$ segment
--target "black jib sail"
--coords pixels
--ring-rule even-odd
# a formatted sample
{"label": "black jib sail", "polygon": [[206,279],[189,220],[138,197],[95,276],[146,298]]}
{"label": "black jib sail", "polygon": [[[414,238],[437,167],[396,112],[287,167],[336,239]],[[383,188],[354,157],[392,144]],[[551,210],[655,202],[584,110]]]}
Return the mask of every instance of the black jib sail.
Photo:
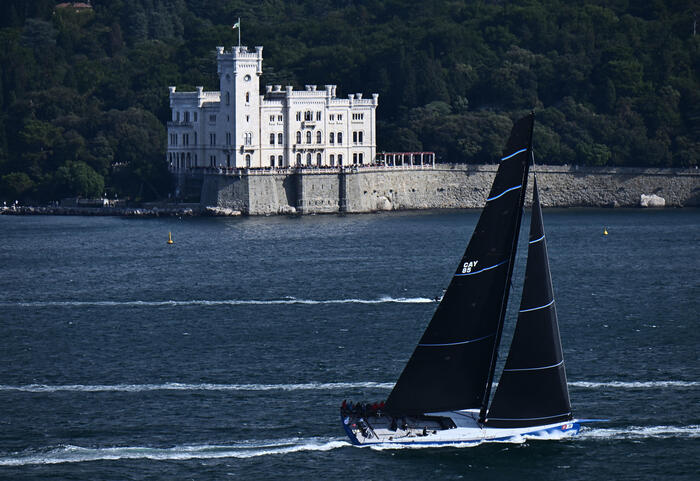
{"label": "black jib sail", "polygon": [[527,263],[521,303],[514,335],[506,363],[491,404],[485,424],[490,427],[521,427],[554,423],[569,420],[572,416],[549,266],[543,222],[536,181],[535,180]]}
{"label": "black jib sail", "polygon": [[529,167],[533,118],[529,116],[515,123],[484,208],[471,239],[447,290],[431,321],[398,380],[386,403],[386,410],[397,415],[405,415],[482,407],[489,396],[489,391],[508,295]]}

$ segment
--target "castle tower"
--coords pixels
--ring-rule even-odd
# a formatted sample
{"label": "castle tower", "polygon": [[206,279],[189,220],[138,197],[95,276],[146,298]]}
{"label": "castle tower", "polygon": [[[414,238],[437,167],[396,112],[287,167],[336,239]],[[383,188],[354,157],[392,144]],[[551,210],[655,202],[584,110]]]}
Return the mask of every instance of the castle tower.
{"label": "castle tower", "polygon": [[217,59],[220,82],[220,109],[216,135],[217,143],[223,151],[223,158],[221,164],[232,167],[242,168],[251,167],[256,168],[261,167],[260,110],[259,77],[262,73],[262,46],[257,46],[254,51],[249,51],[246,46],[232,47],[231,52],[225,52],[224,47],[217,47]]}

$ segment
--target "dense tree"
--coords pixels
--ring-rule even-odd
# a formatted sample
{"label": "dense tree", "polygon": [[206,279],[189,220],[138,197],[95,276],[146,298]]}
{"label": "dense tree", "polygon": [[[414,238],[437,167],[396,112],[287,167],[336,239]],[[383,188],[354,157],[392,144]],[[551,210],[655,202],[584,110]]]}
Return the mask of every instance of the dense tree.
{"label": "dense tree", "polygon": [[375,0],[371,2],[340,2],[336,0],[227,0],[93,0],[89,9],[59,8],[54,0],[5,0],[0,8],[0,198],[47,200],[60,195],[114,194],[140,199],[166,196],[171,186],[165,163],[165,124],[169,115],[167,87],[219,89],[213,47],[236,45],[239,33],[230,26],[241,16],[244,45],[265,45],[264,83],[290,85],[338,83],[341,95],[354,92],[380,93],[378,151],[433,150],[444,162],[494,162],[515,118],[534,108],[538,115],[536,148],[539,162],[602,165],[696,166],[700,147],[700,36],[693,35],[693,5],[686,0],[650,3],[590,0],[439,1]]}
{"label": "dense tree", "polygon": [[52,183],[54,198],[72,197],[77,196],[91,198],[102,196],[104,189],[104,179],[88,165],[83,162],[77,161],[70,161],[57,169]]}

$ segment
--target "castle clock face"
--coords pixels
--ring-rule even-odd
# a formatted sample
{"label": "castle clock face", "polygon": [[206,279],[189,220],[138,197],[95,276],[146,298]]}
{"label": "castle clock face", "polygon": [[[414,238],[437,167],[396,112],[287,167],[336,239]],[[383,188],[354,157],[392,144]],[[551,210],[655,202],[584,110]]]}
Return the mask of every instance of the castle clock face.
{"label": "castle clock face", "polygon": [[251,76],[249,75],[245,75],[244,78],[245,81],[249,81],[251,80]]}

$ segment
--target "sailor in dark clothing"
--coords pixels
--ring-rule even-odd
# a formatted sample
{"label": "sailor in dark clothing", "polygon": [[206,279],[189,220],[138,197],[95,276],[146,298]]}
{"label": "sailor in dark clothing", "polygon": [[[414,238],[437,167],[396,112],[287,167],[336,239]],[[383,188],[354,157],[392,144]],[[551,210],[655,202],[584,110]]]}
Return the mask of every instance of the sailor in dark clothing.
{"label": "sailor in dark clothing", "polygon": [[391,420],[390,428],[388,428],[392,431],[396,431],[398,427],[396,419],[392,417]]}

